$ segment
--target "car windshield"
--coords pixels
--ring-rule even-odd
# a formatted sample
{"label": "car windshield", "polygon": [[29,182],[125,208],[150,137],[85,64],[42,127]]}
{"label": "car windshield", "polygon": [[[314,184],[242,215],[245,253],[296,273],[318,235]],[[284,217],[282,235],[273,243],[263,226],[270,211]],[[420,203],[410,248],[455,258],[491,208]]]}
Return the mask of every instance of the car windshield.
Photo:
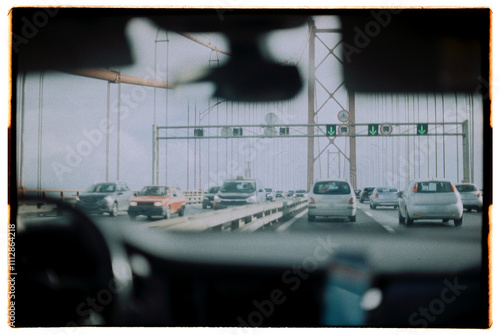
{"label": "car windshield", "polygon": [[116,185],[111,183],[98,183],[100,184],[95,184],[91,186],[91,187],[87,189],[87,192],[96,193],[110,193],[115,192],[116,188]]}
{"label": "car windshield", "polygon": [[350,194],[351,190],[347,182],[338,182],[330,181],[328,182],[319,182],[314,185],[313,193],[316,194]]}
{"label": "car windshield", "polygon": [[[475,319],[489,318],[490,231],[493,159],[492,107],[500,105],[491,95],[498,90],[491,53],[499,34],[492,34],[500,9],[481,5],[476,8],[422,8],[390,6],[378,8],[345,8],[330,4],[312,9],[267,5],[262,10],[234,1],[219,1],[206,8],[191,8],[189,1],[181,7],[105,7],[51,6],[17,6],[5,13],[10,60],[5,101],[9,101],[8,132],[9,227],[34,233],[15,245],[21,285],[26,293],[15,314],[28,327],[100,326],[243,327],[313,327],[480,328]],[[459,196],[456,191],[480,190],[481,194]],[[73,210],[77,219],[65,213]]]}
{"label": "car windshield", "polygon": [[256,186],[255,182],[251,181],[231,181],[229,182],[224,182],[220,189],[221,194],[222,193],[254,193],[256,190]]}
{"label": "car windshield", "polygon": [[209,193],[217,193],[219,191],[219,187],[212,187],[209,189]]}
{"label": "car windshield", "polygon": [[457,190],[460,192],[474,192],[478,191],[477,187],[474,185],[456,185]]}
{"label": "car windshield", "polygon": [[146,187],[145,187],[141,190],[140,195],[149,196],[169,196],[170,194],[169,188],[160,186],[148,186]]}

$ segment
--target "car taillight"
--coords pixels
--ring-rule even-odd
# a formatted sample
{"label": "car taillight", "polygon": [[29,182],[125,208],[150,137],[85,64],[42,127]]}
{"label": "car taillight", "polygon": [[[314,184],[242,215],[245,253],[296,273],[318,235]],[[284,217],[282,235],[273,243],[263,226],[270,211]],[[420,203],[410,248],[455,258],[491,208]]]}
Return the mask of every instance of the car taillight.
{"label": "car taillight", "polygon": [[314,205],[315,203],[315,202],[314,198],[310,198],[309,201],[309,205]]}
{"label": "car taillight", "polygon": [[349,203],[349,205],[353,205],[354,203],[354,198],[350,198],[348,205]]}
{"label": "car taillight", "polygon": [[378,193],[376,193],[374,197],[377,198],[379,197]]}
{"label": "car taillight", "polygon": [[414,186],[412,191],[414,192],[412,193],[417,193],[418,186],[417,182]]}
{"label": "car taillight", "polygon": [[453,192],[457,192],[457,190],[453,184],[451,184]]}
{"label": "car taillight", "polygon": [[481,193],[479,192],[478,191],[477,197],[480,198],[481,197]]}

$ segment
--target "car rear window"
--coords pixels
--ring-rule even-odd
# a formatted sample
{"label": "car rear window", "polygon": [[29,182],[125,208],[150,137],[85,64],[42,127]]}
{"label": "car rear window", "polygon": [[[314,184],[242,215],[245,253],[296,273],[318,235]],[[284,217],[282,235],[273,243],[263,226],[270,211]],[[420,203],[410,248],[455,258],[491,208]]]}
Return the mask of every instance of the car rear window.
{"label": "car rear window", "polygon": [[325,182],[317,182],[314,187],[313,192],[315,194],[350,194],[351,190],[349,184],[346,182],[340,182],[329,181]]}
{"label": "car rear window", "polygon": [[460,192],[473,192],[477,191],[477,187],[474,185],[456,185],[457,190]]}
{"label": "car rear window", "polygon": [[377,188],[377,192],[382,193],[394,193],[398,192],[396,188]]}
{"label": "car rear window", "polygon": [[440,193],[453,192],[453,188],[450,182],[420,182],[418,183],[417,184],[417,193]]}

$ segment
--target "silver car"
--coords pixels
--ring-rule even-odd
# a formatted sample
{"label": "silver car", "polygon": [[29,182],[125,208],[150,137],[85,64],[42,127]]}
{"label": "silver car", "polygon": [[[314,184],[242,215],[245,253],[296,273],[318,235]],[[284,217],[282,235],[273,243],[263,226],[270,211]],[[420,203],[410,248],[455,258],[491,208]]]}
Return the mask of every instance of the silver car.
{"label": "silver car", "polygon": [[356,197],[353,189],[351,185],[348,181],[340,180],[321,180],[315,182],[308,196],[308,221],[314,221],[317,216],[342,217],[347,217],[352,222],[356,222]]}
{"label": "silver car", "polygon": [[445,180],[423,180],[409,183],[403,192],[400,192],[398,216],[399,216],[399,223],[404,223],[409,226],[413,224],[415,220],[426,219],[441,219],[444,223],[450,220],[454,220],[455,226],[461,226],[463,219],[463,207],[461,198],[456,188],[451,181]]}
{"label": "silver car", "polygon": [[483,202],[483,198],[481,193],[475,185],[470,183],[464,184],[457,184],[456,187],[460,195],[463,204],[463,208],[469,211],[474,209],[478,212],[482,212]]}
{"label": "silver car", "polygon": [[386,186],[384,187],[376,187],[370,197],[370,208],[375,209],[379,206],[389,206],[397,208],[399,204],[398,191],[395,187]]}

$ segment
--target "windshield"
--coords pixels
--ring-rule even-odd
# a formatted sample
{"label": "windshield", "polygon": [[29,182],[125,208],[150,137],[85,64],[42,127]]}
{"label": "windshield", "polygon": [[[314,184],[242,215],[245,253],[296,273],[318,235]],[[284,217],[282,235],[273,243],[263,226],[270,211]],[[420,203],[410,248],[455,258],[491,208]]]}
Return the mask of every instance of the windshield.
{"label": "windshield", "polygon": [[[11,102],[8,129],[10,220],[20,231],[26,221],[35,230],[23,245],[33,252],[33,271],[23,273],[20,282],[31,289],[24,303],[34,321],[28,326],[115,325],[163,326],[270,327],[360,326],[414,328],[475,328],[474,318],[489,314],[477,306],[488,300],[489,248],[492,178],[492,106],[500,105],[490,94],[495,91],[491,53],[493,33],[490,7],[417,9],[407,7],[357,8],[273,9],[248,8],[234,1],[221,1],[208,8],[158,8],[16,7],[8,11],[9,51],[12,58],[7,101]],[[66,206],[82,216],[68,223],[68,229],[94,231],[68,239],[61,233],[56,222],[70,218],[60,209]],[[130,282],[124,291],[110,289],[129,276]],[[453,185],[461,192],[484,190],[484,194],[458,196]],[[72,249],[74,239],[81,239],[82,249]],[[53,318],[64,319],[64,323],[47,324]]]}
{"label": "windshield", "polygon": [[170,196],[170,193],[169,188],[165,187],[152,186],[149,186],[145,187],[141,190],[140,195],[149,196]]}
{"label": "windshield", "polygon": [[115,192],[116,188],[116,186],[115,184],[105,183],[101,183],[93,185],[87,189],[87,192],[96,193],[110,193]]}
{"label": "windshield", "polygon": [[226,182],[221,186],[220,191],[222,193],[254,193],[256,190],[256,186],[255,182],[251,181],[244,181],[240,182],[234,181],[230,181],[232,182]]}
{"label": "windshield", "polygon": [[209,189],[209,193],[217,193],[219,191],[219,187],[212,187]]}

